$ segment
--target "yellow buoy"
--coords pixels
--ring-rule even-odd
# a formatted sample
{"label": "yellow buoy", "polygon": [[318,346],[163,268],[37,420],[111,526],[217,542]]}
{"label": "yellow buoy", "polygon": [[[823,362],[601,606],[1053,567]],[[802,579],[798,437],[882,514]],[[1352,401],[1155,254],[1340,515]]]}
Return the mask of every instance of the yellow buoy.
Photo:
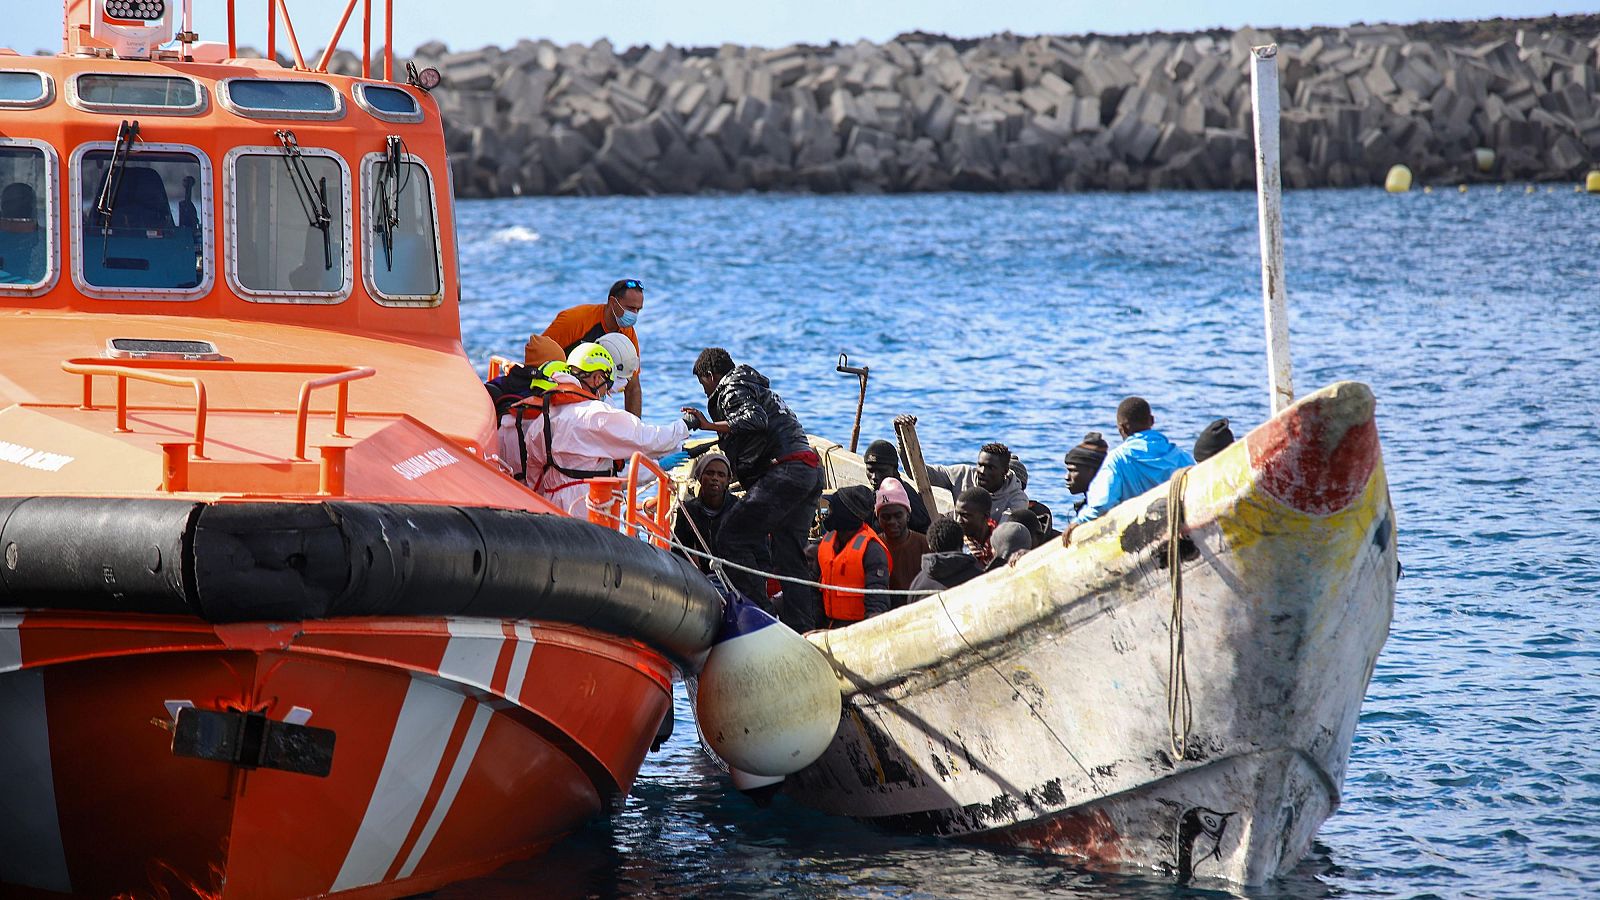
{"label": "yellow buoy", "polygon": [[1423,186],[1423,194],[1431,194],[1432,190],[1431,186]]}
{"label": "yellow buoy", "polygon": [[1458,192],[1464,194],[1468,192],[1468,186],[1464,183],[1458,185]]}
{"label": "yellow buoy", "polygon": [[1525,194],[1532,194],[1536,193],[1536,189],[1534,185],[1530,184],[1526,185]]}
{"label": "yellow buoy", "polygon": [[1600,170],[1592,170],[1586,174],[1585,189],[1588,193],[1600,193]]}
{"label": "yellow buoy", "polygon": [[1405,193],[1411,189],[1413,178],[1411,170],[1403,164],[1395,164],[1387,173],[1384,184],[1385,190],[1390,193]]}
{"label": "yellow buoy", "polygon": [[1497,194],[1503,192],[1503,185],[1496,185],[1495,191]]}

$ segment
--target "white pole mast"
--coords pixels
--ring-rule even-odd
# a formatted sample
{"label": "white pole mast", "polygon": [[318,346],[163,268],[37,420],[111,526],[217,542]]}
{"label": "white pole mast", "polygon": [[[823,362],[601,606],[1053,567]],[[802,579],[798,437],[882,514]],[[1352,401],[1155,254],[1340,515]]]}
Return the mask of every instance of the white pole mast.
{"label": "white pole mast", "polygon": [[1282,224],[1278,70],[1276,44],[1251,48],[1251,67],[1259,236],[1267,344],[1271,411],[1275,415],[1294,401],[1291,370],[1285,284]]}

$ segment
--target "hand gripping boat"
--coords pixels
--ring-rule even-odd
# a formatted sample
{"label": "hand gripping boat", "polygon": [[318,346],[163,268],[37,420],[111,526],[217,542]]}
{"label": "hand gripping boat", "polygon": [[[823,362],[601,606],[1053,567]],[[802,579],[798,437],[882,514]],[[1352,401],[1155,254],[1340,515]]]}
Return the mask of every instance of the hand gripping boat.
{"label": "hand gripping boat", "polygon": [[[1054,542],[1023,557],[1018,564],[846,628],[807,635],[831,659],[846,709],[832,742],[819,760],[787,778],[781,789],[805,805],[898,829],[1053,852],[1096,866],[1143,868],[1177,877],[1259,883],[1288,870],[1306,853],[1319,826],[1337,807],[1361,702],[1391,621],[1397,572],[1395,528],[1368,388],[1348,381],[1321,390],[1286,409],[1220,454],[1075,532],[1072,548]],[[834,480],[850,480],[847,453],[829,453]]]}
{"label": "hand gripping boat", "polygon": [[506,476],[488,456],[496,429],[488,398],[460,346],[452,211],[442,126],[424,74],[408,82],[327,74],[327,59],[289,69],[184,35],[169,51],[173,14],[163,2],[71,4],[61,58],[0,56],[0,665],[0,896],[283,898],[335,894],[386,897],[417,893],[539,851],[625,794],[671,706],[671,674],[703,658],[723,609],[720,598],[691,566],[645,543],[564,515]]}

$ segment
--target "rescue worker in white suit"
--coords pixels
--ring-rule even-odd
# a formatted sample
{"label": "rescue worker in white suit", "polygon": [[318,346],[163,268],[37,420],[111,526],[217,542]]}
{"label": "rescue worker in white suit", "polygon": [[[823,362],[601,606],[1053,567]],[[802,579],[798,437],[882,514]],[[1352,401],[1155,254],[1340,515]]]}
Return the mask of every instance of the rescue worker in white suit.
{"label": "rescue worker in white suit", "polygon": [[628,459],[635,451],[655,460],[679,449],[692,430],[688,415],[665,426],[649,425],[625,410],[603,402],[614,385],[615,360],[603,346],[589,341],[574,348],[567,361],[569,370],[552,376],[557,388],[527,402],[520,423],[512,413],[502,418],[500,432],[501,458],[525,464],[519,476],[529,487],[575,516],[585,516],[586,479],[613,475],[613,460]]}

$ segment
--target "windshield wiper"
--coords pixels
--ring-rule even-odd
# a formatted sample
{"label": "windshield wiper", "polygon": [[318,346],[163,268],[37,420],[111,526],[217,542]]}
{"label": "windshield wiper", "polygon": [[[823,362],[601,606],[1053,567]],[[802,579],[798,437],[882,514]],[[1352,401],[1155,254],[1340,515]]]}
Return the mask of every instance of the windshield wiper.
{"label": "windshield wiper", "polygon": [[393,271],[393,253],[394,235],[399,226],[400,199],[409,177],[408,171],[402,182],[403,142],[397,135],[388,135],[384,159],[379,163],[373,210],[374,230],[380,234],[386,266],[389,271]]}
{"label": "windshield wiper", "polygon": [[96,211],[100,218],[101,227],[110,227],[123,174],[134,142],[139,139],[139,124],[137,120],[132,121],[122,120],[119,126],[110,162],[96,206]]}
{"label": "windshield wiper", "polygon": [[282,154],[286,168],[295,187],[296,195],[308,219],[308,225],[322,231],[325,259],[325,270],[332,270],[333,264],[331,249],[331,214],[328,206],[326,178],[316,180],[310,171],[293,132],[288,130],[279,130],[274,133],[282,147]]}

